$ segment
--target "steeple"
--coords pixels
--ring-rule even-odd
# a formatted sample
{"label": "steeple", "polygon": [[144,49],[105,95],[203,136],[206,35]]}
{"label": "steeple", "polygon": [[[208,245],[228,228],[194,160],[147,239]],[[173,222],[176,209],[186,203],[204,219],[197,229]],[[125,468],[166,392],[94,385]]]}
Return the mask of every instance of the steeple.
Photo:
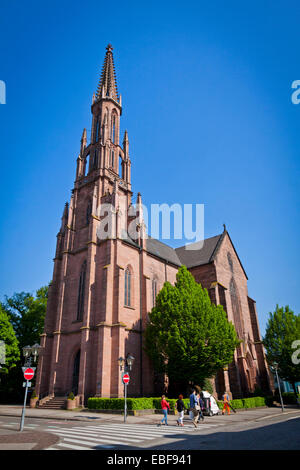
{"label": "steeple", "polygon": [[96,99],[98,100],[101,98],[110,97],[114,99],[118,103],[119,99],[117,87],[115,70],[113,58],[113,54],[112,52],[113,48],[110,43],[106,48],[107,52],[104,60],[104,64],[102,70],[96,95]]}

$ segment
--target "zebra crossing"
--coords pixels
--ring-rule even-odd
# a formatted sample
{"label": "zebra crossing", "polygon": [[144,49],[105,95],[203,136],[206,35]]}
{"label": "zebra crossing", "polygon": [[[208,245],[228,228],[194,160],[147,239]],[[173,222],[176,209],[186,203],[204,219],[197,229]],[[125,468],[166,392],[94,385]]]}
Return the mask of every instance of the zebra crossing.
{"label": "zebra crossing", "polygon": [[[196,431],[192,424],[188,424],[183,427],[176,427],[171,425],[158,427],[152,424],[120,424],[114,423],[108,424],[66,427],[60,426],[48,426],[46,430],[60,437],[61,441],[45,450],[82,450],[113,449],[117,447],[128,446],[145,446],[155,439],[172,437]],[[196,430],[201,430],[208,429],[219,426],[219,424],[200,424]]]}

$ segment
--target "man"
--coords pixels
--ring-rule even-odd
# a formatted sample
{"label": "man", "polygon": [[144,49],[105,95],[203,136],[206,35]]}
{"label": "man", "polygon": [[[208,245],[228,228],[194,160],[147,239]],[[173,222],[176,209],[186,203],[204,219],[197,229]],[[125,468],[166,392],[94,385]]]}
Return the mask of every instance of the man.
{"label": "man", "polygon": [[230,414],[230,410],[229,403],[230,399],[228,394],[225,390],[224,393],[222,397],[224,405],[223,406],[222,415],[226,414],[226,409],[229,416]]}
{"label": "man", "polygon": [[200,420],[204,421],[203,408],[204,410],[204,403],[202,399],[200,394],[198,392],[197,396],[198,404],[200,407],[198,418],[198,423],[200,423]]}
{"label": "man", "polygon": [[190,396],[190,409],[192,412],[194,417],[193,419],[193,423],[196,428],[197,428],[197,422],[198,412],[197,408],[199,405],[198,406],[198,401],[196,393],[196,392],[195,388]]}

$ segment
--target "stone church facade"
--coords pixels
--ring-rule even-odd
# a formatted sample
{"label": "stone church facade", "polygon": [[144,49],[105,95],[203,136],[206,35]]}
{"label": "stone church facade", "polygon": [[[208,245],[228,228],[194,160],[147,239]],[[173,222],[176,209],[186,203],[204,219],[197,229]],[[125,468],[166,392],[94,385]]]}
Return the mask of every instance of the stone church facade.
{"label": "stone church facade", "polygon": [[[123,388],[118,360],[120,356],[124,357],[129,353],[135,357],[128,393],[132,396],[152,396],[163,391],[155,382],[155,375],[143,348],[143,334],[147,320],[147,314],[153,307],[156,295],[166,281],[175,282],[178,268],[184,264],[208,292],[214,303],[223,305],[229,320],[233,322],[242,344],[235,352],[234,359],[227,369],[219,371],[214,381],[215,393],[220,396],[225,389],[235,397],[245,396],[256,387],[270,391],[271,383],[260,335],[255,303],[248,295],[246,274],[226,228],[219,235],[206,239],[202,248],[197,250],[187,250],[183,247],[174,249],[156,239],[144,237],[141,194],[137,195],[137,212],[140,217],[135,240],[119,231],[122,217],[132,205],[131,170],[128,135],[126,130],[120,146],[120,119],[122,112],[122,101],[117,89],[112,47],[108,45],[98,89],[92,100],[92,128],[90,144],[85,129],[81,141],[80,155],[77,159],[76,177],[70,203],[65,205],[60,230],[58,234],[52,282],[50,286],[44,332],[41,336],[42,351],[37,370],[36,390],[39,396],[66,396],[71,390],[77,395],[80,402],[84,403],[89,396],[118,397],[123,396]],[[102,216],[99,210],[105,204],[112,204],[116,225],[116,236],[99,239],[97,229]],[[130,216],[126,216],[124,229],[130,221]]]}

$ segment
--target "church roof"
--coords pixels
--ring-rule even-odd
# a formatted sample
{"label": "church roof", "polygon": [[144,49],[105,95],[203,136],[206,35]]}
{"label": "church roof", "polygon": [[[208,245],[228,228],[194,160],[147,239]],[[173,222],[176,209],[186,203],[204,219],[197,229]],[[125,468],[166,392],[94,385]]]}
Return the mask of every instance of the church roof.
{"label": "church roof", "polygon": [[211,262],[221,240],[223,234],[205,239],[202,248],[197,248],[198,242],[190,245],[190,247],[194,245],[195,249],[186,249],[186,245],[175,249],[158,240],[149,237],[147,240],[147,251],[152,254],[167,261],[179,266],[184,265],[188,268],[205,264]]}
{"label": "church roof", "polygon": [[223,234],[219,235],[205,239],[202,247],[197,249],[197,245],[199,245],[199,241],[188,246],[191,248],[193,245],[196,249],[186,249],[186,245],[175,249],[176,253],[180,260],[182,265],[183,264],[188,268],[189,268],[205,264],[207,264],[213,260],[213,256],[215,253],[221,240]]}
{"label": "church roof", "polygon": [[148,237],[146,241],[147,250],[149,253],[159,257],[178,266],[181,266],[181,262],[175,250],[171,247],[156,239],[149,237]]}
{"label": "church roof", "polygon": [[107,52],[106,53],[102,70],[96,95],[98,101],[103,95],[104,97],[109,96],[118,102],[118,94],[116,78],[114,63],[112,50],[114,49],[110,43],[106,48]]}
{"label": "church roof", "polygon": [[[190,249],[186,249],[186,245],[175,249],[160,241],[149,236],[146,240],[146,248],[147,252],[167,262],[177,266],[185,265],[187,268],[191,268],[207,264],[213,261],[217,253],[226,234],[227,234],[235,252],[238,260],[244,272],[247,279],[248,279],[247,275],[237,253],[229,235],[225,229],[223,233],[209,238],[205,239],[201,248],[199,248],[199,241],[189,245],[190,248],[193,246],[196,249]],[[131,244],[136,247],[140,246],[127,235],[123,234],[123,240]]]}

